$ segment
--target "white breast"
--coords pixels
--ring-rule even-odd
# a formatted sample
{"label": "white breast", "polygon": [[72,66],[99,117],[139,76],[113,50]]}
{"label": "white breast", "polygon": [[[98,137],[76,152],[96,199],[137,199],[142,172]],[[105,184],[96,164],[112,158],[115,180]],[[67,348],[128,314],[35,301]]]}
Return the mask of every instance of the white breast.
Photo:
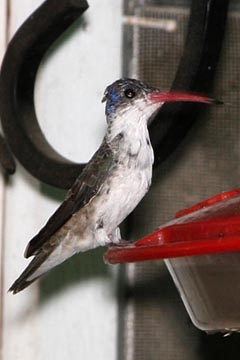
{"label": "white breast", "polygon": [[110,233],[129,215],[142,199],[148,190],[151,183],[152,175],[153,153],[146,124],[143,121],[142,124],[127,129],[121,142],[119,152],[119,164],[110,180],[104,186],[102,190],[102,195],[95,201],[100,203],[96,204],[97,216],[103,219],[104,226],[107,233]]}

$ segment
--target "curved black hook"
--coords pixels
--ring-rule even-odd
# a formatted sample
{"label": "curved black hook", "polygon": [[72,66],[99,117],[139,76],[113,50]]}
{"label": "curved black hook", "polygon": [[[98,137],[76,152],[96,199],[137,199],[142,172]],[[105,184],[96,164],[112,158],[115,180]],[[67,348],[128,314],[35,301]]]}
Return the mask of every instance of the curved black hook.
{"label": "curved black hook", "polygon": [[[180,90],[204,93],[208,93],[211,89],[222,45],[224,35],[227,16],[229,0],[222,1],[216,0],[192,0],[191,11],[184,51],[172,86],[172,90]],[[160,165],[177,147],[184,138],[196,120],[200,112],[205,109],[205,105],[180,103],[170,103],[164,105],[157,114],[150,126],[150,136],[155,155],[155,161],[154,166]]]}
{"label": "curved black hook", "polygon": [[[42,181],[60,188],[69,188],[85,165],[70,162],[57,153],[48,143],[42,133],[38,124],[35,112],[33,95],[34,91],[34,84],[37,70],[43,56],[50,46],[72,23],[78,17],[87,9],[88,5],[85,0],[47,0],[22,26],[11,41],[4,59],[0,79],[0,109],[4,132],[14,154],[26,169],[33,175]],[[193,0],[189,25],[184,54],[181,60],[173,86],[174,89],[182,89],[202,92],[208,90],[213,78],[221,47],[223,37],[228,6],[228,1],[206,0]],[[150,128],[150,134],[155,153],[155,164],[161,163],[178,145],[192,125],[200,108],[193,105],[179,104],[166,104],[156,117],[161,116],[161,120],[165,118],[169,125],[165,133],[161,125],[164,122],[154,121]]]}
{"label": "curved black hook", "polygon": [[57,153],[46,140],[39,126],[35,112],[34,99],[34,87],[36,75],[39,65],[44,55],[52,44],[88,7],[87,1],[83,0],[47,0],[27,19],[14,36],[9,45],[3,61],[0,77],[0,115],[5,136],[12,151],[16,157],[31,174],[42,181],[60,188],[69,188],[84,166],[84,164],[77,164],[69,161]]}

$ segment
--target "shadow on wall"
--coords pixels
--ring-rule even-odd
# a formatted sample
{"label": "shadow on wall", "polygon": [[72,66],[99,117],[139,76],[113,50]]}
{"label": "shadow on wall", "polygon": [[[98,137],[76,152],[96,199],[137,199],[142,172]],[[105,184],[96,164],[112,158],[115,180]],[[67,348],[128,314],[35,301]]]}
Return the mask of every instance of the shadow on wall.
{"label": "shadow on wall", "polygon": [[52,270],[41,279],[40,286],[40,294],[39,299],[40,305],[44,305],[51,298],[59,295],[62,291],[66,291],[67,287],[73,286],[81,282],[87,281],[92,278],[101,277],[109,277],[110,275],[109,267],[104,264],[103,257],[103,253],[107,250],[104,248],[99,248],[83,253],[79,253]]}

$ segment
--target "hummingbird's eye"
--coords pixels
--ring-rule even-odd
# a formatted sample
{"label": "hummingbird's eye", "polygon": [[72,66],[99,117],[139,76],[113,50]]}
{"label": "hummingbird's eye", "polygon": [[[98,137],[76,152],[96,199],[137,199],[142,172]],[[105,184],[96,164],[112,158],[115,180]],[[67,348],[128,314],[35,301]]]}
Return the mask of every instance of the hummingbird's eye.
{"label": "hummingbird's eye", "polygon": [[126,89],[124,92],[124,94],[127,98],[131,99],[135,97],[136,93],[134,90],[130,89]]}

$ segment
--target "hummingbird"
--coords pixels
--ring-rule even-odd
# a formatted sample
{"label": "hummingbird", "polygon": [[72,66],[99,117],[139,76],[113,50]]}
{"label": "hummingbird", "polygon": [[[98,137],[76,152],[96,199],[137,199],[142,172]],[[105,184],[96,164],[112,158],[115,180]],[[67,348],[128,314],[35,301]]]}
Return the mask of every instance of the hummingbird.
{"label": "hummingbird", "polygon": [[180,101],[208,103],[214,103],[216,100],[200,95],[176,92],[163,92],[156,88],[151,87],[145,83],[134,79],[124,78],[114,82],[106,88],[102,102],[106,102],[105,112],[107,124],[107,129],[101,145],[75,181],[72,187],[67,193],[66,198],[40,231],[28,244],[24,254],[26,258],[34,256],[32,260],[16,281],[12,285],[9,290],[15,294],[22,290],[51,269],[77,253],[103,246],[122,243],[119,226],[123,221],[135,208],[147,192],[151,184],[154,156],[148,130],[148,125],[155,114],[165,102]]}

